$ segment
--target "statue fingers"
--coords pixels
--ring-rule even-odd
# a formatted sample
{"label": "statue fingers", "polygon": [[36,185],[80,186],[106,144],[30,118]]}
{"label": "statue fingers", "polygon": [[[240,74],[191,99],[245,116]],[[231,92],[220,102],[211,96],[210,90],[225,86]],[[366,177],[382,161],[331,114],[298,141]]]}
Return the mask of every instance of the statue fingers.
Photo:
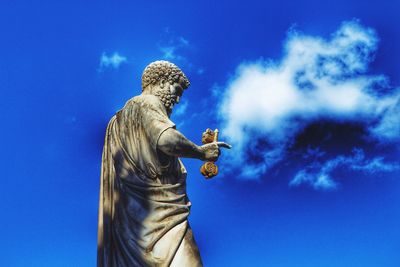
{"label": "statue fingers", "polygon": [[231,145],[225,142],[217,141],[219,142],[216,142],[219,148],[220,147],[231,149],[233,147]]}

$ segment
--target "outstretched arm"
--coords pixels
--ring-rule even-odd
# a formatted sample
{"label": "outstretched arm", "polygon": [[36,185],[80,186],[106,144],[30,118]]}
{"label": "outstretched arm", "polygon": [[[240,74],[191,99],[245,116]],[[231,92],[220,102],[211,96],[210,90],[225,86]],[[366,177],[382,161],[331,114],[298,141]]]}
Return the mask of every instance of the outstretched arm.
{"label": "outstretched arm", "polygon": [[172,156],[192,158],[196,158],[202,160],[212,161],[216,161],[220,154],[220,147],[230,148],[230,145],[223,142],[215,142],[207,144],[200,146],[198,146],[189,140],[182,134],[174,128],[169,128],[163,132],[160,136],[158,141],[157,148],[164,153]]}

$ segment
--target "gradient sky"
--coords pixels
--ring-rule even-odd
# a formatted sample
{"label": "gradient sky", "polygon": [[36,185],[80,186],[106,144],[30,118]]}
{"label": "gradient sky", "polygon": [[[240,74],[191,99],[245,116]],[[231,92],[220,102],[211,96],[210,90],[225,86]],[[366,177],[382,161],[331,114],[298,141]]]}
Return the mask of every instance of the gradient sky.
{"label": "gradient sky", "polygon": [[172,117],[180,131],[199,145],[204,128],[221,128],[221,138],[234,144],[232,151],[224,151],[219,162],[221,175],[206,181],[199,173],[200,161],[184,159],[188,172],[188,193],[193,206],[189,217],[205,266],[338,267],[400,267],[400,145],[400,86],[400,54],[399,1],[254,1],[94,1],[4,1],[0,1],[0,61],[2,165],[0,244],[0,266],[57,266],[96,266],[97,216],[101,154],[107,121],[131,97],[140,93],[140,77],[145,66],[154,60],[165,59],[176,63],[188,76],[192,84]]}

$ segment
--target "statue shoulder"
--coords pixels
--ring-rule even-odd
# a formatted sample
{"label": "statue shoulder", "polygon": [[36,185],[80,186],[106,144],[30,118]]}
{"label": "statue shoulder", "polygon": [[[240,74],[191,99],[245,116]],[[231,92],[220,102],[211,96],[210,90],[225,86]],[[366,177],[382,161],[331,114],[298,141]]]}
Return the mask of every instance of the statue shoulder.
{"label": "statue shoulder", "polygon": [[154,113],[167,115],[165,108],[162,103],[157,96],[151,95],[139,95],[132,98],[127,101],[123,108],[119,113],[125,113],[129,114],[133,112],[139,112],[147,114],[154,114]]}
{"label": "statue shoulder", "polygon": [[143,107],[149,107],[157,109],[162,109],[164,108],[162,103],[157,96],[152,95],[148,94],[149,95],[140,95],[136,96],[130,100],[132,103],[137,105],[137,104]]}

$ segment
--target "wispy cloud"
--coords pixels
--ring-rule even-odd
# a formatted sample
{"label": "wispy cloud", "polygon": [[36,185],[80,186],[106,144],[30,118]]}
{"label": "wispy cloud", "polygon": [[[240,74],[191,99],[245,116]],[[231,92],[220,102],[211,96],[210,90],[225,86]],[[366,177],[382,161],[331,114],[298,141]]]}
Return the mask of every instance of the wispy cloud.
{"label": "wispy cloud", "polygon": [[[179,104],[175,105],[172,113],[172,117],[174,122],[176,122],[176,125],[177,129],[182,129],[182,126],[183,128],[185,124],[185,120],[188,120],[187,116],[182,116],[185,115],[189,104],[189,101],[187,100],[181,100]],[[191,116],[193,115],[192,113]]]}
{"label": "wispy cloud", "polygon": [[196,71],[198,75],[202,75],[204,73],[204,69],[202,68],[198,68],[200,69],[196,69],[198,70]]}
{"label": "wispy cloud", "polygon": [[176,37],[168,28],[165,31],[165,35],[164,39],[159,45],[159,50],[162,52],[163,56],[162,54],[163,59],[170,60],[182,61],[186,61],[186,59],[182,54],[182,53],[185,49],[189,48],[190,44],[188,40],[185,38],[181,36]]}
{"label": "wispy cloud", "polygon": [[162,55],[161,56],[162,59],[171,61],[175,63],[184,68],[185,71],[188,71],[198,75],[202,75],[205,71],[203,67],[197,66],[193,61],[189,60],[191,52],[194,50],[194,45],[186,38],[180,35],[175,34],[171,29],[166,28],[163,33],[161,39],[158,44],[158,48]]}
{"label": "wispy cloud", "polygon": [[304,184],[311,186],[315,189],[329,190],[336,189],[338,183],[332,179],[332,172],[339,168],[343,168],[355,171],[360,171],[371,174],[381,172],[390,172],[400,169],[400,165],[396,163],[389,163],[385,162],[383,157],[375,157],[371,159],[366,159],[363,149],[354,149],[352,155],[349,156],[341,155],[321,163],[316,162],[297,173],[290,183],[291,186],[298,186]]}
{"label": "wispy cloud", "polygon": [[179,116],[180,116],[184,115],[187,109],[188,105],[189,102],[186,100],[181,101],[177,106],[176,105],[174,111],[174,115]]}
{"label": "wispy cloud", "polygon": [[[337,122],[357,122],[363,124],[373,139],[385,142],[394,142],[399,139],[400,116],[398,116],[400,108],[400,89],[389,89],[387,77],[380,75],[367,75],[368,67],[373,58],[378,45],[378,38],[374,30],[362,26],[356,21],[345,22],[329,39],[306,35],[293,31],[289,33],[285,45],[285,55],[280,61],[262,60],[244,63],[239,66],[234,77],[229,81],[219,104],[219,114],[224,126],[222,132],[234,146],[234,150],[224,163],[228,167],[243,166],[242,162],[246,162],[246,167],[241,169],[241,178],[257,179],[285,158],[288,148],[295,142],[295,138],[308,126],[322,119]],[[333,188],[336,184],[326,172],[319,176],[312,176],[314,188]],[[299,172],[296,181],[311,180],[309,173]]]}
{"label": "wispy cloud", "polygon": [[378,139],[383,142],[392,141],[400,141],[400,99],[398,93],[392,100],[390,104],[385,108],[379,121],[373,126],[369,129],[371,134]]}
{"label": "wispy cloud", "polygon": [[127,58],[126,57],[121,55],[117,52],[114,52],[112,55],[108,56],[104,51],[102,55],[101,54],[99,69],[101,71],[107,68],[117,69],[121,66],[120,65],[127,62]]}

